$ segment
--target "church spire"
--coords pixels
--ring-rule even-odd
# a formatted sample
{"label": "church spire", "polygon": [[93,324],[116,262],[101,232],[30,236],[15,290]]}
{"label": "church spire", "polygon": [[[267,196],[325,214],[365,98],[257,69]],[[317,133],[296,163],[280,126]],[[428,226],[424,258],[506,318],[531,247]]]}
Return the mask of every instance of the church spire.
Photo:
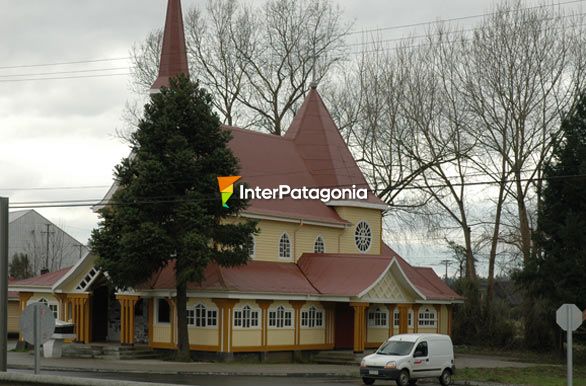
{"label": "church spire", "polygon": [[151,87],[150,92],[153,93],[159,92],[161,87],[169,87],[169,79],[180,74],[183,74],[189,77],[189,71],[187,59],[183,20],[180,0],[168,0],[166,18],[162,46],[158,77]]}

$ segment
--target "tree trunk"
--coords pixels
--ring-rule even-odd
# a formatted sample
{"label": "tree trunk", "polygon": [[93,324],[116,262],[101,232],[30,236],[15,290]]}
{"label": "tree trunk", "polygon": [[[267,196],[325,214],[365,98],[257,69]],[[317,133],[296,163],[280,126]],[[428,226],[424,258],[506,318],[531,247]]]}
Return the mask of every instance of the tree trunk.
{"label": "tree trunk", "polygon": [[523,256],[523,263],[526,264],[530,258],[531,252],[531,232],[529,224],[528,214],[526,204],[524,198],[523,188],[521,184],[521,178],[520,174],[516,176],[517,184],[517,194],[516,194],[519,218],[520,232],[521,249]]}
{"label": "tree trunk", "polygon": [[487,287],[486,308],[488,312],[492,304],[494,293],[494,270],[498,245],[499,241],[500,224],[505,191],[505,184],[504,159],[503,161],[503,174],[501,177],[501,183],[499,187],[499,194],[497,202],[494,226],[493,234],[491,242],[491,248],[489,254],[489,265],[488,270]]}
{"label": "tree trunk", "polygon": [[476,274],[474,258],[473,249],[472,251],[471,231],[470,227],[464,222],[463,228],[465,241],[466,255],[466,278],[472,280],[476,280]]}
{"label": "tree trunk", "polygon": [[187,321],[187,304],[186,283],[180,282],[178,272],[181,272],[181,266],[179,263],[180,258],[177,258],[176,273],[175,272],[176,280],[176,305],[177,327],[177,335],[178,339],[177,346],[176,361],[185,362],[189,362],[191,359],[190,355],[189,340]]}

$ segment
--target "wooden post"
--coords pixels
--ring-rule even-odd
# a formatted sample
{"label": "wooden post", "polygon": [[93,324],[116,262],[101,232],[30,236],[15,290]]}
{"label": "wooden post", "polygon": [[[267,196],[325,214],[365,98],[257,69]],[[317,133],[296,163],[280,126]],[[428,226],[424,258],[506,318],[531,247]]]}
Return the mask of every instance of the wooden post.
{"label": "wooden post", "polygon": [[388,305],[389,313],[389,318],[388,323],[389,321],[389,327],[388,336],[389,338],[393,336],[394,334],[394,314],[395,304],[390,304]]}
{"label": "wooden post", "polygon": [[355,353],[359,353],[364,352],[366,336],[366,326],[365,311],[369,304],[370,303],[358,302],[351,302],[350,305],[354,311],[354,336],[353,349]]}
{"label": "wooden post", "polygon": [[414,333],[418,333],[419,321],[419,312],[420,306],[415,304],[412,306],[413,312],[413,329]]}
{"label": "wooden post", "polygon": [[300,335],[301,329],[301,309],[302,307],[305,303],[305,301],[289,301],[289,302],[292,306],[294,309],[294,346],[299,346],[301,343]]}
{"label": "wooden post", "polygon": [[439,305],[434,305],[436,312],[436,331],[437,333],[441,333],[441,314],[442,316],[441,309],[441,304]]}
{"label": "wooden post", "polygon": [[135,295],[131,295],[117,294],[116,297],[120,304],[120,343],[123,345],[133,345],[134,343],[135,328],[134,327],[134,309],[136,304],[140,298]]}
{"label": "wooden post", "polygon": [[261,309],[261,348],[266,349],[268,345],[268,307],[272,304],[273,300],[257,300],[256,302]]}
{"label": "wooden post", "polygon": [[407,304],[400,304],[398,305],[399,311],[399,334],[404,334],[408,332],[408,321],[409,305]]}
{"label": "wooden post", "polygon": [[218,347],[220,352],[228,353],[232,352],[232,328],[233,320],[232,322],[233,309],[238,300],[236,299],[212,299],[218,308]]}

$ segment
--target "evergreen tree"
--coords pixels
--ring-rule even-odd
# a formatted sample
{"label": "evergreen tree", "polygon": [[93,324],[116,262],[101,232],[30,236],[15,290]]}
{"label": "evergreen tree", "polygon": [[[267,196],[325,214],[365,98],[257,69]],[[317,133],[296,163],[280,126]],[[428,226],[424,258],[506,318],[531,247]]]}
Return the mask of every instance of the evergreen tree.
{"label": "evergreen tree", "polygon": [[98,266],[106,272],[118,288],[129,288],[145,282],[166,265],[174,265],[176,280],[176,305],[178,329],[178,360],[189,360],[189,347],[186,308],[188,282],[201,282],[205,267],[213,261],[222,266],[234,266],[247,263],[253,242],[252,238],[257,223],[248,221],[225,221],[246,207],[247,203],[234,195],[230,200],[228,209],[222,206],[216,177],[238,175],[238,161],[227,146],[231,134],[220,127],[220,121],[212,109],[212,98],[206,91],[182,75],[171,80],[171,86],[154,95],[146,106],[144,115],[131,139],[131,155],[115,167],[115,177],[119,186],[110,203],[100,211],[101,221],[92,234],[91,242],[93,250],[99,255]]}
{"label": "evergreen tree", "polygon": [[9,269],[10,276],[16,279],[20,280],[32,277],[33,275],[33,270],[31,265],[27,254],[17,253],[13,256]]}
{"label": "evergreen tree", "polygon": [[555,311],[562,303],[575,303],[583,310],[586,306],[586,94],[582,93],[578,98],[572,112],[562,121],[560,138],[554,142],[552,159],[544,166],[544,175],[546,182],[539,214],[538,225],[535,240],[539,253],[529,260],[524,270],[517,275],[517,279],[527,291],[532,300],[532,308],[526,321],[526,342],[538,341],[540,345],[552,346],[558,342],[555,324]]}

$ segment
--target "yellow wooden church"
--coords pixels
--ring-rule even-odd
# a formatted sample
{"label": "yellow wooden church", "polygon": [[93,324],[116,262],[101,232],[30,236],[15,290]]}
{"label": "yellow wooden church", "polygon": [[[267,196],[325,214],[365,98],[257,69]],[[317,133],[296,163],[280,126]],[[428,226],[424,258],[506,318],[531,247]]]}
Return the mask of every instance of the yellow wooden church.
{"label": "yellow wooden church", "polygon": [[[358,352],[378,345],[393,334],[412,332],[435,332],[451,334],[453,304],[463,301],[429,268],[411,266],[382,241],[382,212],[387,206],[370,192],[366,198],[331,200],[325,203],[319,200],[298,200],[288,197],[278,200],[253,199],[241,216],[258,220],[258,230],[248,265],[232,268],[208,265],[203,283],[192,283],[188,288],[188,319],[191,350],[221,353],[348,349]],[[74,321],[77,341],[86,343],[108,341],[125,344],[144,343],[153,348],[172,349],[176,348],[175,281],[174,268],[171,264],[156,274],[146,283],[128,292],[118,292],[109,282],[107,272],[102,272],[94,266],[96,256],[89,254],[72,267],[28,279],[10,283],[10,290],[18,293],[20,310],[29,303],[39,301],[47,304],[58,319]],[[281,137],[234,127],[225,127],[233,133],[230,147],[240,162],[242,180],[251,186],[273,189],[284,183],[292,187],[367,187],[367,182],[349,151],[316,88],[312,86],[285,136]],[[152,92],[167,85],[169,78],[180,73],[188,75],[180,0],[169,0],[159,75]],[[114,184],[98,208],[106,203],[116,189]]]}

